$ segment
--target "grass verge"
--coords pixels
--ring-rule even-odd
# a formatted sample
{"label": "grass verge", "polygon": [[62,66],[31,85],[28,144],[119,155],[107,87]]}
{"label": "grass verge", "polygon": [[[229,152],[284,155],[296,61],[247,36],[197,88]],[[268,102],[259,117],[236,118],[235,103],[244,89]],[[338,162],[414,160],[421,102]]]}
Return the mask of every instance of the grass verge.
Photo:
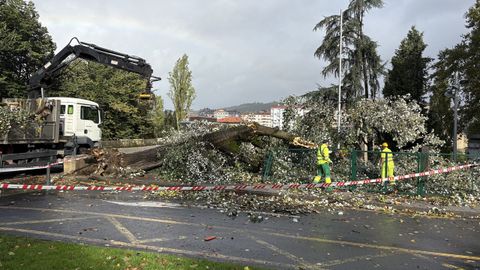
{"label": "grass verge", "polygon": [[55,241],[38,240],[30,238],[9,236],[0,234],[0,269],[45,270],[54,270],[59,269],[78,270],[93,269],[97,270],[110,269],[133,270],[154,270],[187,269],[191,270],[210,269],[244,270],[251,269],[260,269],[253,267],[243,266],[227,263],[220,263],[199,259],[195,259],[162,254],[123,249],[99,247],[81,244],[66,243]]}

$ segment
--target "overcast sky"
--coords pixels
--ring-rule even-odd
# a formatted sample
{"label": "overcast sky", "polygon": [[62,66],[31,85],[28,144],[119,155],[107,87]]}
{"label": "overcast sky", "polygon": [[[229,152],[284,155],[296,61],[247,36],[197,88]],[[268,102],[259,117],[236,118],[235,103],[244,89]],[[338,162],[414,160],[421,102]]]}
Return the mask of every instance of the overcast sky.
{"label": "overcast sky", "polygon": [[[349,0],[149,0],[34,0],[42,24],[47,27],[59,51],[74,35],[83,41],[145,58],[153,67],[155,75],[162,77],[163,81],[153,84],[157,94],[163,95],[167,109],[172,107],[166,94],[169,88],[167,77],[177,59],[186,53],[189,57],[197,97],[193,103],[193,109],[208,107],[216,108],[250,102],[264,102],[277,101],[292,94],[298,95],[315,89],[317,84],[330,85],[331,79],[324,79],[320,73],[324,64],[312,55],[322,41],[323,33],[312,30],[316,23],[326,16],[337,13],[348,5]],[[464,15],[468,8],[473,5],[474,0],[385,0],[384,8],[371,11],[366,18],[366,33],[378,42],[382,61],[390,60],[395,50],[413,24],[423,33],[427,44],[426,55],[435,58],[439,51],[457,44],[466,31]]]}

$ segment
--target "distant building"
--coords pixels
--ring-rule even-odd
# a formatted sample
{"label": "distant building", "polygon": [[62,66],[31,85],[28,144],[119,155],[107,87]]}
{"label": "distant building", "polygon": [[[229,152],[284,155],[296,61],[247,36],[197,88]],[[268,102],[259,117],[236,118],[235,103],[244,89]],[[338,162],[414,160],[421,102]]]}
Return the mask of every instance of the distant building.
{"label": "distant building", "polygon": [[478,134],[469,134],[468,139],[468,154],[473,156],[480,157],[480,133]]}
{"label": "distant building", "polygon": [[259,112],[257,113],[251,113],[242,115],[241,117],[244,122],[255,122],[261,125],[269,127],[272,127],[272,117],[270,112]]}
{"label": "distant building", "polygon": [[[286,106],[274,106],[272,107],[271,108],[271,115],[272,127],[276,127],[277,128],[282,129],[284,125],[284,113],[287,108]],[[295,115],[298,117],[303,116],[310,111],[300,107],[295,108]]]}
{"label": "distant building", "polygon": [[270,111],[272,124],[272,127],[283,128],[283,113],[285,112],[286,108],[286,106],[273,106]]}
{"label": "distant building", "polygon": [[241,117],[241,113],[237,111],[231,110],[232,111],[228,111],[229,115],[229,116],[234,117]]}
{"label": "distant building", "polygon": [[220,119],[217,119],[217,122],[221,123],[232,124],[240,124],[242,122],[242,118],[238,117],[234,117],[230,116],[229,117],[225,117]]}
{"label": "distant building", "polygon": [[219,110],[215,110],[213,114],[213,117],[217,119],[217,120],[225,118],[230,116],[230,113],[227,111],[223,109],[217,109]]}
{"label": "distant building", "polygon": [[466,152],[468,148],[468,139],[466,134],[462,133],[461,132],[458,136],[457,141],[457,151],[464,152]]}

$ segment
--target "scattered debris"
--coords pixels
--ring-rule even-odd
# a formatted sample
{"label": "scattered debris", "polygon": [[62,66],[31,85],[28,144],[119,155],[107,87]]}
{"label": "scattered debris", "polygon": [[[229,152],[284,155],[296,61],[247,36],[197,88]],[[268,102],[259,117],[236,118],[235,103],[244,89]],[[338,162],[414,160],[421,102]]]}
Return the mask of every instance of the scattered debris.
{"label": "scattered debris", "polygon": [[259,223],[263,221],[264,221],[264,217],[263,216],[251,213],[249,213],[248,216],[249,216],[249,220],[254,223]]}
{"label": "scattered debris", "polygon": [[215,236],[208,236],[204,238],[204,241],[208,241],[206,242],[211,241],[217,239],[217,237]]}

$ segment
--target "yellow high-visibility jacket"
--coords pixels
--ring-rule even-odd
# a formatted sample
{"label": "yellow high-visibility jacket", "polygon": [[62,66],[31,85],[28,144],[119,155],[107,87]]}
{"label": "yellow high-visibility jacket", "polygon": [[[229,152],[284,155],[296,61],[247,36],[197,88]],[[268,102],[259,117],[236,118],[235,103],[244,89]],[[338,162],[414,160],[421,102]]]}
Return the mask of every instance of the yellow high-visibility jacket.
{"label": "yellow high-visibility jacket", "polygon": [[384,148],[381,153],[381,158],[383,159],[383,163],[388,163],[389,166],[394,164],[393,156],[392,151],[388,148]]}
{"label": "yellow high-visibility jacket", "polygon": [[322,144],[320,148],[318,148],[317,153],[317,164],[320,165],[332,162],[329,157],[330,152],[329,151],[327,144]]}

